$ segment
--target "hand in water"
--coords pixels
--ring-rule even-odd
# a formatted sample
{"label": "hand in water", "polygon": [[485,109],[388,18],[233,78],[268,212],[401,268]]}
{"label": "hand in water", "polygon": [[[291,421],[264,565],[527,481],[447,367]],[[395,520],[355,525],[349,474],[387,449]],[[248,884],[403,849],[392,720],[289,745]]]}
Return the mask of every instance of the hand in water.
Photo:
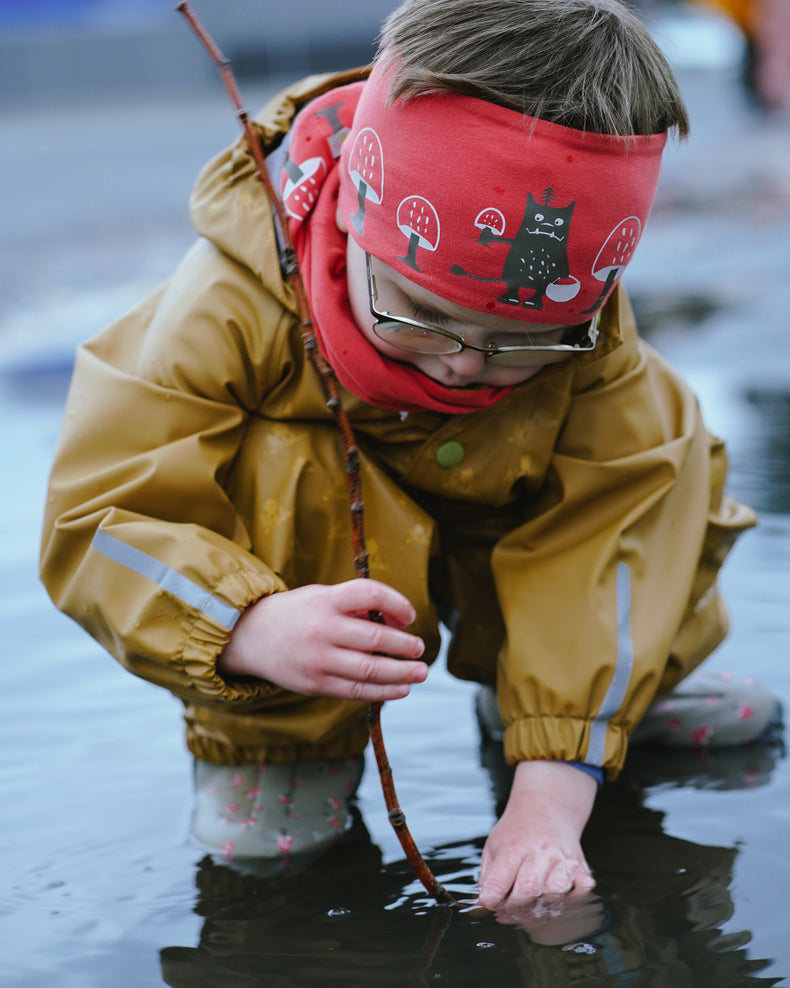
{"label": "hand in water", "polygon": [[516,915],[523,908],[531,908],[540,896],[550,900],[572,892],[588,892],[596,885],[581,849],[580,840],[597,792],[596,780],[575,767],[562,762],[533,761],[519,763],[505,811],[490,833],[482,854],[478,905],[493,911],[507,910]]}

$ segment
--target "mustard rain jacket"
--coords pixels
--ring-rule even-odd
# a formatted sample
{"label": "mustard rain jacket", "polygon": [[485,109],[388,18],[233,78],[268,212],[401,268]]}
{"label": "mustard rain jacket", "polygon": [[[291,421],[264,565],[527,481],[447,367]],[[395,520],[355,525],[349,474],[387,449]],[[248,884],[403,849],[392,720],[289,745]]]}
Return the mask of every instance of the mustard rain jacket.
{"label": "mustard rain jacket", "polygon": [[[301,697],[259,680],[225,681],[214,666],[241,611],[261,596],[310,583],[334,583],[354,577],[341,439],[303,352],[292,295],[280,277],[270,208],[242,139],[205,168],[192,195],[192,218],[200,237],[172,278],[141,305],[80,349],[52,473],[41,554],[42,577],[54,601],[131,671],[172,691],[185,705],[188,747],[199,758],[227,762],[344,755],[362,750],[366,741],[365,704]],[[437,615],[453,630],[448,666],[459,677],[498,684],[509,760],[555,758],[603,765],[612,776],[623,763],[629,732],[659,691],[667,690],[708,655],[726,632],[726,617],[714,579],[738,531],[753,524],[753,514],[722,493],[726,467],[723,445],[704,429],[693,393],[638,336],[622,289],[606,305],[597,352],[542,371],[489,410],[464,415],[411,414],[404,420],[341,391],[361,448],[365,517],[372,576],[401,590],[419,611],[413,630],[425,638],[429,658],[438,651]],[[277,146],[296,109],[321,91],[360,75],[308,79],[265,107],[256,123],[268,150]]]}

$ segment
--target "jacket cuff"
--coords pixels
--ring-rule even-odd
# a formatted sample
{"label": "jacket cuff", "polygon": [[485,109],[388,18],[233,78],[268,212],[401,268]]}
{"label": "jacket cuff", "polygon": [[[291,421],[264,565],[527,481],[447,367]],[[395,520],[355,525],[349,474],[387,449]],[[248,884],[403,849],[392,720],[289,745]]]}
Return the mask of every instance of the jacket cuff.
{"label": "jacket cuff", "polygon": [[227,703],[245,704],[284,692],[279,685],[252,677],[224,678],[217,670],[217,661],[228,642],[235,623],[247,607],[262,597],[288,589],[282,580],[270,573],[254,571],[238,571],[222,578],[211,591],[213,595],[232,602],[238,616],[229,625],[220,625],[203,613],[197,613],[190,625],[180,659],[182,667],[196,691],[205,699],[212,699]]}
{"label": "jacket cuff", "polygon": [[[627,733],[621,725],[580,718],[542,716],[521,718],[506,728],[504,738],[504,753],[509,764],[530,760],[555,760],[580,763],[579,767],[586,766],[602,769],[607,779],[612,780],[618,775],[623,765],[627,749]],[[591,751],[593,747],[600,753],[596,755]]]}

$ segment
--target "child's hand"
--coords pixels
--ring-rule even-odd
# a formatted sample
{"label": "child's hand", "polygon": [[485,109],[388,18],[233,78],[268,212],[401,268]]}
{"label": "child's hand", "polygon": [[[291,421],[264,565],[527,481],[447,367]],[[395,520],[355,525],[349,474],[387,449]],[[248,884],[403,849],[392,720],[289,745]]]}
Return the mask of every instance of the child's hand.
{"label": "child's hand", "polygon": [[[417,661],[425,649],[421,639],[402,630],[416,618],[413,607],[403,595],[385,584],[369,579],[358,579],[332,586],[312,585],[264,597],[248,608],[237,623],[217,665],[221,675],[250,675],[260,677],[291,691],[311,695],[370,701],[392,700],[408,695],[411,684],[425,681],[428,673],[427,664]],[[380,611],[386,624],[370,621],[368,611]]]}
{"label": "child's hand", "polygon": [[515,910],[541,896],[558,897],[575,889],[581,891],[591,890],[595,883],[581,849],[580,838],[592,808],[597,788],[595,780],[585,772],[563,762],[534,761],[519,763],[505,811],[492,830],[484,848],[481,863],[479,905],[496,912],[504,908]]}

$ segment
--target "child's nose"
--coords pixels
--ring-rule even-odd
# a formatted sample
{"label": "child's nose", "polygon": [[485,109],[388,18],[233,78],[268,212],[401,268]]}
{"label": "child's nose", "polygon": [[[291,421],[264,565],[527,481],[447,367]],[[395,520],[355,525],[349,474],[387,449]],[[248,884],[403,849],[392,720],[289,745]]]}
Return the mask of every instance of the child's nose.
{"label": "child's nose", "polygon": [[439,359],[459,376],[470,377],[480,373],[486,367],[486,353],[466,348],[456,353],[440,355]]}

